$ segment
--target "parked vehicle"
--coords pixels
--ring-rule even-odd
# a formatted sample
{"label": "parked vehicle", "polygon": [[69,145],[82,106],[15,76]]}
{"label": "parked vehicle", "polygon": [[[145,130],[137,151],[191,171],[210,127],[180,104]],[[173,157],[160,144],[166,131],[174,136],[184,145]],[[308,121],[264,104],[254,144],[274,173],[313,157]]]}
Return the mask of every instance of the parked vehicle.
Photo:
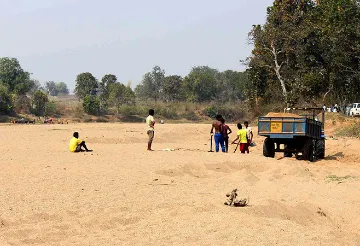
{"label": "parked vehicle", "polygon": [[[312,111],[312,115],[300,115],[296,117],[290,113],[288,117],[285,113],[280,117],[278,116],[273,117],[271,116],[261,116],[258,120],[258,135],[266,137],[263,146],[263,155],[266,157],[270,157],[274,158],[276,152],[284,152],[284,157],[292,157],[293,153],[299,159],[313,161],[317,159],[323,159],[325,156],[325,142],[324,127],[325,113],[322,108],[292,108],[292,110],[308,111]],[[319,122],[316,112],[322,112],[322,120]]]}
{"label": "parked vehicle", "polygon": [[353,103],[349,112],[349,115],[353,117],[358,116],[360,116],[360,103]]}

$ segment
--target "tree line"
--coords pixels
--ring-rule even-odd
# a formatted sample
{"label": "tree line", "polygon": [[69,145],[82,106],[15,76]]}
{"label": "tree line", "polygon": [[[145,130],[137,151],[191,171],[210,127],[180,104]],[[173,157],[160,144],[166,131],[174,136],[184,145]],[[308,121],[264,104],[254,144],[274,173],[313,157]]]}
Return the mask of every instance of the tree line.
{"label": "tree line", "polygon": [[249,35],[249,40],[254,46],[252,53],[244,62],[248,67],[246,72],[249,77],[246,94],[253,106],[272,103],[279,100],[286,102],[290,105],[299,104],[312,104],[316,102],[345,104],[360,100],[360,1],[352,0],[319,0],[315,1],[307,0],[298,1],[294,0],[275,0],[272,6],[267,9],[267,19],[265,25],[254,25]]}
{"label": "tree line", "polygon": [[227,102],[240,100],[244,100],[244,86],[248,78],[245,73],[229,70],[222,72],[207,66],[202,66],[194,67],[187,76],[183,77],[176,75],[166,75],[166,72],[157,65],[152,70],[144,75],[142,81],[132,90],[130,83],[126,86],[118,81],[117,77],[112,74],[107,74],[99,81],[89,72],[79,74],[76,79],[75,94],[79,99],[83,100],[83,105],[85,112],[92,114],[105,113],[111,108],[119,112],[119,108],[125,105],[134,105],[138,101],[184,102],[207,102],[216,101]]}
{"label": "tree line", "polygon": [[45,86],[42,86],[39,81],[30,78],[30,73],[24,70],[16,58],[2,57],[4,58],[0,58],[0,114],[10,114],[16,112],[32,113],[36,115],[42,115],[46,114],[46,111],[51,111],[53,108],[53,104],[49,103],[48,95],[55,96],[62,94],[69,94],[69,90],[65,82],[56,82],[50,81],[45,83]]}

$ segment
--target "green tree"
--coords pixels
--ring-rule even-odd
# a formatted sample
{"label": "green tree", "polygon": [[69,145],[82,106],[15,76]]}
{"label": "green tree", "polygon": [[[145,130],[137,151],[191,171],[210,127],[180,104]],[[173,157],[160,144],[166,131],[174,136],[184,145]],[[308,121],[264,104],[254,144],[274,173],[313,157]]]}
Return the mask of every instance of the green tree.
{"label": "green tree", "polygon": [[14,93],[19,95],[23,95],[30,91],[31,87],[33,86],[33,82],[30,78],[30,74],[22,69],[19,62],[16,58],[12,58],[4,57],[5,58],[0,58],[0,82],[5,86],[8,88],[9,93]]}
{"label": "green tree", "polygon": [[135,92],[138,97],[144,99],[151,99],[155,101],[155,102],[160,99],[161,99],[163,89],[163,85],[165,77],[165,71],[160,68],[159,66],[155,66],[152,70],[152,72],[146,73],[143,78],[142,82],[135,88]]}
{"label": "green tree", "polygon": [[0,114],[7,114],[11,112],[12,108],[12,103],[11,96],[9,92],[7,87],[0,83]]}
{"label": "green tree", "polygon": [[250,39],[254,45],[253,55],[248,61],[250,70],[261,70],[257,72],[253,71],[249,73],[250,76],[258,74],[265,69],[267,70],[268,85],[282,91],[282,97],[288,102],[292,102],[297,100],[299,94],[305,91],[306,87],[304,83],[304,75],[310,72],[309,65],[312,64],[317,71],[317,57],[314,50],[307,49],[306,43],[315,40],[310,38],[315,35],[312,29],[312,13],[315,7],[314,3],[310,0],[299,1],[285,0],[275,0],[273,6],[268,9],[267,23],[262,27],[258,25],[253,26],[253,29],[250,34]]}
{"label": "green tree", "polygon": [[92,115],[98,115],[100,112],[100,100],[97,96],[93,95],[86,95],[83,100],[83,107],[85,112]]}
{"label": "green tree", "polygon": [[324,101],[326,95],[330,95],[338,102],[349,102],[360,99],[360,23],[360,14],[359,1],[349,0],[331,0],[327,1],[321,1],[317,8],[316,16],[317,18],[317,29],[321,34],[320,41],[322,52],[322,57],[324,65],[324,72],[326,80],[326,86],[327,90],[324,95]]}
{"label": "green tree", "polygon": [[111,74],[108,74],[104,76],[99,84],[100,97],[101,105],[103,108],[107,108],[107,104],[109,99],[110,91],[111,86],[117,82],[117,78],[116,76]]}
{"label": "green tree", "polygon": [[226,70],[226,71],[219,73],[217,77],[217,84],[218,90],[217,99],[223,102],[229,102],[239,100],[243,100],[245,99],[245,95],[244,88],[245,90],[245,85],[247,82],[247,75],[244,73],[231,70]]}
{"label": "green tree", "polygon": [[82,73],[78,75],[77,74],[75,89],[74,91],[76,96],[80,99],[84,99],[86,95],[96,95],[96,91],[98,87],[98,84],[96,79],[91,73],[87,72],[86,73]]}
{"label": "green tree", "polygon": [[56,84],[54,81],[49,81],[45,82],[45,88],[47,92],[48,95],[53,96],[57,96],[58,92]]}
{"label": "green tree", "polygon": [[172,75],[164,78],[162,94],[162,99],[163,99],[168,102],[173,101],[180,101],[181,99],[181,89],[183,80],[181,76],[173,75]]}
{"label": "green tree", "polygon": [[124,104],[134,104],[135,102],[135,95],[131,88],[129,86],[125,86],[125,85],[118,82],[116,82],[110,86],[109,103],[110,104],[114,106],[117,109],[117,113],[119,113],[119,107]]}
{"label": "green tree", "polygon": [[217,81],[217,77],[219,73],[218,70],[211,68],[207,66],[199,66],[193,68],[189,74],[184,78],[183,89],[185,96],[188,101],[197,102],[204,102],[213,100],[217,95],[218,86]]}
{"label": "green tree", "polygon": [[67,95],[69,94],[69,90],[67,84],[64,82],[57,82],[56,85],[56,89],[57,93],[56,95],[62,94],[63,95]]}
{"label": "green tree", "polygon": [[37,80],[33,80],[33,81],[32,85],[33,84],[29,92],[28,93],[31,97],[37,90],[44,91],[42,92],[46,91],[39,81]]}
{"label": "green tree", "polygon": [[47,94],[43,93],[43,92],[38,90],[38,91],[35,92],[32,98],[32,108],[35,115],[39,116],[43,116],[45,111],[46,105],[48,101],[48,97]]}

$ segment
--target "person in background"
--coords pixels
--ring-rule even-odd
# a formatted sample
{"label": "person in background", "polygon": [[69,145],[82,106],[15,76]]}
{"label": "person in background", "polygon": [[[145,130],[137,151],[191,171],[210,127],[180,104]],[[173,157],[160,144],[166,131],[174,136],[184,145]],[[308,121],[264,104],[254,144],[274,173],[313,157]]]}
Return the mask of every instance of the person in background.
{"label": "person in background", "polygon": [[228,135],[232,133],[232,131],[229,126],[225,124],[225,120],[223,118],[220,120],[222,124],[222,133],[224,140],[225,148],[225,152],[228,153],[229,137]]}
{"label": "person in background", "polygon": [[249,125],[248,121],[245,121],[244,124],[245,128],[247,132],[248,143],[248,147],[250,147],[250,143],[251,145],[253,138],[253,134],[251,126],[250,128]]}
{"label": "person in background", "polygon": [[146,119],[147,130],[148,140],[148,145],[147,150],[149,151],[153,151],[151,147],[152,147],[152,143],[154,138],[154,129],[155,121],[153,115],[154,117],[154,109],[151,109],[150,108],[148,117]]}

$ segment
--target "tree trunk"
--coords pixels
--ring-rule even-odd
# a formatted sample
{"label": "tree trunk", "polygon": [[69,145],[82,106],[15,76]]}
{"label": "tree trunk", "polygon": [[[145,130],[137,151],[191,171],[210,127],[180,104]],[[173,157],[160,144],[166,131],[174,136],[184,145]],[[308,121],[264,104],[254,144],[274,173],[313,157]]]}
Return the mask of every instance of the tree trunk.
{"label": "tree trunk", "polygon": [[274,57],[274,61],[275,65],[274,70],[278,79],[279,79],[281,86],[283,94],[284,98],[285,96],[286,102],[288,99],[288,95],[286,87],[285,82],[282,77],[280,73],[280,71],[283,65],[283,63],[282,62],[279,66],[278,60],[277,53],[276,49],[274,45],[274,44],[273,40],[271,43],[272,53]]}

